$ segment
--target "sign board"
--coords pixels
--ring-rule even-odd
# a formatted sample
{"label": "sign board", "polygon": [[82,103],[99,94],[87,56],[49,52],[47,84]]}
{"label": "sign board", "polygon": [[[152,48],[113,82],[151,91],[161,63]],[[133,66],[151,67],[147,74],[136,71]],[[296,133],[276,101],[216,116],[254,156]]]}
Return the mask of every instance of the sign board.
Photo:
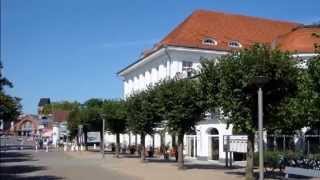
{"label": "sign board", "polygon": [[247,136],[243,135],[225,135],[223,139],[224,147],[224,151],[231,152],[235,152],[246,153],[247,151]]}
{"label": "sign board", "polygon": [[101,139],[100,136],[100,132],[88,132],[87,135],[87,143],[99,143]]}

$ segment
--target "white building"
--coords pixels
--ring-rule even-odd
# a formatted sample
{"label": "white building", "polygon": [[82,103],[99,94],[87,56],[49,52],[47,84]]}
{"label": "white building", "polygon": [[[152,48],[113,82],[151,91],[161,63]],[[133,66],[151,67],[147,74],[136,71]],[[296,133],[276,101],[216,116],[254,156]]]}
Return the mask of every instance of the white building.
{"label": "white building", "polygon": [[[210,11],[198,10],[193,13],[162,40],[150,50],[144,52],[138,60],[118,72],[118,75],[123,78],[124,98],[130,96],[133,92],[142,90],[164,78],[171,78],[182,75],[183,77],[192,76],[192,73],[200,68],[200,62],[202,58],[209,59],[213,59],[229,53],[240,48],[248,47],[256,42],[263,43],[267,43],[278,47],[283,50],[288,50],[297,52],[297,56],[304,57],[309,57],[313,56],[313,45],[311,42],[319,41],[308,36],[312,32],[319,32],[319,27],[315,28],[309,27],[299,27],[302,25],[297,23],[265,19],[240,15],[236,15]],[[225,158],[223,150],[223,135],[232,135],[232,126],[227,129],[226,123],[221,120],[218,115],[208,113],[208,117],[196,125],[196,135],[185,135],[185,154],[199,159],[214,160],[221,160]],[[134,136],[122,135],[121,142],[127,142],[134,143]],[[155,147],[160,146],[160,140],[159,135],[155,135]],[[152,137],[146,137],[146,145],[152,144]],[[171,138],[168,134],[166,137],[166,143],[171,142]]]}

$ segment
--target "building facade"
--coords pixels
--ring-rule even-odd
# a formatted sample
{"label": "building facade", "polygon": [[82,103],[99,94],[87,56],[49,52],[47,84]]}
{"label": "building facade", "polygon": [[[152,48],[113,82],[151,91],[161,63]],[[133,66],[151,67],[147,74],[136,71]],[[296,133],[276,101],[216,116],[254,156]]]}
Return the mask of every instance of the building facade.
{"label": "building facade", "polygon": [[[153,85],[163,79],[168,78],[193,76],[201,68],[200,64],[201,60],[206,59],[214,60],[221,56],[225,55],[242,48],[246,48],[255,43],[264,43],[282,50],[294,52],[294,56],[301,60],[301,65],[304,66],[307,59],[314,56],[314,43],[320,43],[319,39],[312,37],[313,33],[320,33],[320,27],[308,27],[298,23],[281,21],[238,15],[203,10],[199,10],[194,12],[163,39],[151,49],[142,53],[141,57],[136,61],[118,72],[118,75],[122,77],[123,83],[123,97],[125,98],[136,92],[142,91],[149,85]],[[225,158],[225,154],[223,151],[223,135],[232,135],[232,124],[228,129],[225,122],[220,118],[218,114],[208,112],[207,117],[196,126],[196,134],[185,135],[185,155],[195,158],[209,160],[221,160]],[[150,142],[156,146],[160,146],[160,135],[156,134],[154,138],[147,136],[147,147]],[[121,136],[121,142],[126,143],[133,142],[134,136],[126,134]],[[170,135],[165,135],[166,143],[170,143],[172,139]],[[110,137],[109,141],[115,141]]]}

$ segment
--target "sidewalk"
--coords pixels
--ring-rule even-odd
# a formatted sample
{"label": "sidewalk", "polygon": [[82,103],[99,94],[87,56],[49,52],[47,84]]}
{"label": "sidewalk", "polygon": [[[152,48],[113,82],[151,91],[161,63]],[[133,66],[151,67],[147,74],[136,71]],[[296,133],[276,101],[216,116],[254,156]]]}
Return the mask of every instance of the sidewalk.
{"label": "sidewalk", "polygon": [[222,166],[218,164],[214,164],[186,161],[186,169],[182,170],[178,170],[174,161],[166,161],[154,158],[148,160],[147,159],[145,163],[141,163],[137,157],[128,155],[122,155],[119,159],[113,158],[113,154],[105,154],[105,158],[106,159],[102,160],[101,154],[93,152],[65,152],[74,157],[86,160],[94,160],[101,161],[101,166],[105,168],[113,170],[123,174],[145,180],[155,180],[172,179],[179,180],[177,179],[189,180],[193,180],[197,179],[206,180],[218,179],[229,180],[235,180],[244,179],[243,173],[244,169],[243,168],[227,169]]}

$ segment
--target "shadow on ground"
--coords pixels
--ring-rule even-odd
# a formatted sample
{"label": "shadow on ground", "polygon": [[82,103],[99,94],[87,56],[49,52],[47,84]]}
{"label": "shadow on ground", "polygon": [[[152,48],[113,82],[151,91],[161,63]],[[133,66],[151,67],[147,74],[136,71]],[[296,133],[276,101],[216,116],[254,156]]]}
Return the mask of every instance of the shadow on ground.
{"label": "shadow on ground", "polygon": [[[1,165],[0,170],[0,179],[3,180],[53,180],[62,179],[64,178],[53,176],[47,175],[39,176],[23,175],[26,173],[31,173],[39,171],[42,171],[48,169],[44,166],[39,166],[27,164],[29,163],[27,162],[38,161],[33,158],[31,154],[20,152],[0,152],[0,161]],[[24,163],[22,162],[26,162],[25,164],[21,164],[19,163]]]}
{"label": "shadow on ground", "polygon": [[7,180],[59,180],[64,178],[53,176],[28,176],[12,175],[0,175],[0,179]]}
{"label": "shadow on ground", "polygon": [[239,169],[243,167],[235,166],[231,167],[233,168],[226,168],[226,167],[222,165],[208,164],[185,164],[185,168],[183,169],[207,169],[212,170],[210,169],[223,170]]}

